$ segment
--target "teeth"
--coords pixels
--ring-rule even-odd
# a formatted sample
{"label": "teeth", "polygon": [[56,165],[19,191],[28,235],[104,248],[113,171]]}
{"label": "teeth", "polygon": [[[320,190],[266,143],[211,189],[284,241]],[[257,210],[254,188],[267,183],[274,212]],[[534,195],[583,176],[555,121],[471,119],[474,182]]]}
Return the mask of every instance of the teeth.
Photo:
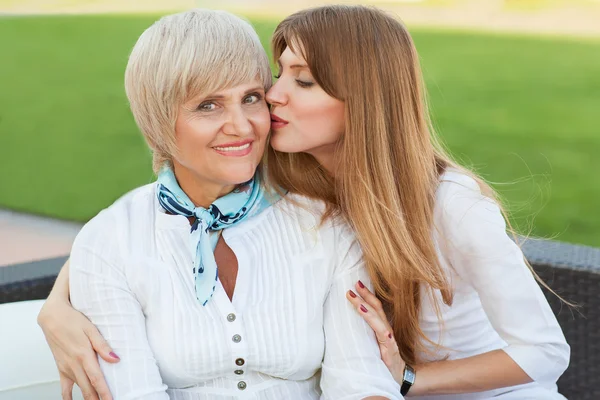
{"label": "teeth", "polygon": [[214,149],[221,151],[237,151],[246,149],[250,146],[250,142],[246,144],[241,146],[229,147],[214,147]]}

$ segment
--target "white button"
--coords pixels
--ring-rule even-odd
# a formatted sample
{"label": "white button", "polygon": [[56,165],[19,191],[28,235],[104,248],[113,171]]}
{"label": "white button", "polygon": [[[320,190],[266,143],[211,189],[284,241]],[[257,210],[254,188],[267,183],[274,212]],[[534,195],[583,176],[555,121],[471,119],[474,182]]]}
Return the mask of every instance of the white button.
{"label": "white button", "polygon": [[241,336],[237,334],[232,337],[233,342],[237,343],[241,342]]}
{"label": "white button", "polygon": [[230,322],[232,322],[236,320],[236,315],[232,313],[231,313],[227,315],[227,320]]}

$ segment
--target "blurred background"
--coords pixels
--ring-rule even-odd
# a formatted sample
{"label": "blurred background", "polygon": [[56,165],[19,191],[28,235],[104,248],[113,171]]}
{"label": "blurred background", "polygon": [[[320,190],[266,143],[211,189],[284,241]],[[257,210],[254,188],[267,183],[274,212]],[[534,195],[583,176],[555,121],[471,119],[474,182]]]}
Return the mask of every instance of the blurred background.
{"label": "blurred background", "polygon": [[[365,0],[359,3],[384,7],[399,16],[409,27],[419,51],[430,96],[432,116],[438,132],[456,158],[488,180],[500,193],[517,228],[525,234],[600,247],[600,177],[600,23],[600,0],[441,0],[383,1]],[[123,88],[123,75],[129,51],[142,31],[163,14],[195,7],[226,9],[247,17],[254,25],[268,50],[270,36],[279,21],[293,11],[326,2],[303,0],[225,0],[217,1],[149,0],[0,0],[0,266],[66,254],[81,225],[128,190],[152,181],[151,156],[131,117]]]}

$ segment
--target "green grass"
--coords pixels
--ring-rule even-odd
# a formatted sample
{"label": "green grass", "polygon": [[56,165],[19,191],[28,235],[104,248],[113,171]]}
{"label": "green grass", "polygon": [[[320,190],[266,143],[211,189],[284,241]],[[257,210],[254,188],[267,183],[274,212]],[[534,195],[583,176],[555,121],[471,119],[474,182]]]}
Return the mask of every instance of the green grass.
{"label": "green grass", "polygon": [[[600,214],[596,206],[600,197],[600,157],[595,156],[600,148],[600,124],[597,116],[600,109],[600,42],[496,35],[462,32],[414,30],[413,34],[421,55],[436,127],[454,155],[477,170],[489,181],[517,183],[496,186],[508,203],[518,226],[525,230],[533,217],[532,234],[568,241],[600,246]],[[85,221],[129,189],[152,181],[151,157],[130,115],[122,86],[123,74],[129,52],[139,34],[156,18],[152,16],[61,16],[61,17],[0,18],[0,185],[0,206],[67,219]],[[275,21],[254,21],[266,45]]]}

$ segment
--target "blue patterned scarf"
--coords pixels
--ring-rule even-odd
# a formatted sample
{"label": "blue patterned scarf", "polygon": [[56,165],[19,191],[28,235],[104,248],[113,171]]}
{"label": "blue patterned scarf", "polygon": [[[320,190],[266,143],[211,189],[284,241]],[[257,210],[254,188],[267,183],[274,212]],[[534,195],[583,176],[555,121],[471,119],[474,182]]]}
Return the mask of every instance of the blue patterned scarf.
{"label": "blue patterned scarf", "polygon": [[261,184],[260,175],[256,174],[253,179],[239,186],[230,193],[218,199],[206,209],[202,207],[196,207],[180,187],[172,169],[165,166],[158,175],[158,200],[160,204],[168,213],[196,218],[191,227],[191,233],[200,228],[199,241],[196,247],[196,255],[194,265],[195,288],[197,299],[205,306],[214,293],[218,276],[217,267],[210,239],[209,231],[216,231],[233,226],[259,213],[273,204],[281,198],[275,192],[267,193]]}

